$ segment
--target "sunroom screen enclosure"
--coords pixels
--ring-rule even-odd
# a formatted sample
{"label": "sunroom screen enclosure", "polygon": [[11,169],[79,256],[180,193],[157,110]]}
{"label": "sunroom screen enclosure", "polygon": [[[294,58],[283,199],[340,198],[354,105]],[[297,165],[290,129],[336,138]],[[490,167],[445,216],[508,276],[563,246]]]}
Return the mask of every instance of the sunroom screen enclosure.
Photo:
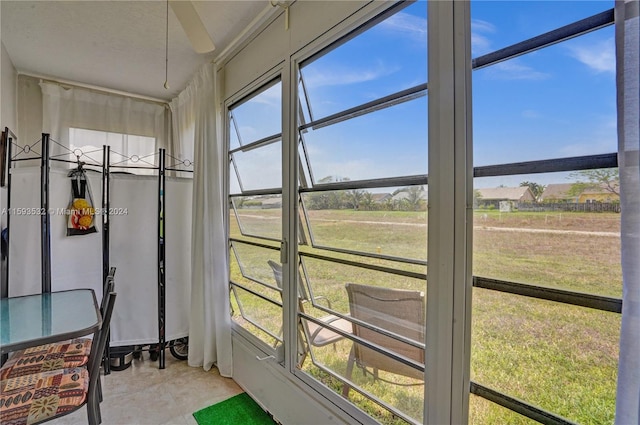
{"label": "sunroom screen enclosure", "polygon": [[[298,97],[299,105],[297,133],[300,168],[298,210],[303,226],[298,248],[301,284],[309,289],[309,299],[300,308],[299,315],[304,332],[299,334],[299,343],[309,354],[302,357],[300,368],[309,376],[332,389],[383,423],[399,421],[422,422],[424,407],[424,332],[426,308],[427,186],[427,76],[426,3],[418,2],[386,16],[302,62],[298,71]],[[311,330],[319,326],[322,333],[334,333],[331,344],[317,343]],[[343,333],[340,325],[345,322],[352,324]],[[402,27],[406,23],[412,24],[409,31]]]}
{"label": "sunroom screen enclosure", "polygon": [[[426,221],[427,194],[426,2],[419,2],[383,15],[301,63],[296,74],[298,178],[297,192],[298,240],[297,275],[298,297],[297,367],[311,379],[334,390],[383,422],[400,418],[410,422],[421,422],[424,408],[424,343],[427,225]],[[230,253],[234,319],[277,353],[283,339],[282,316],[282,264],[280,256],[282,201],[280,176],[281,129],[249,121],[260,108],[269,110],[269,123],[276,124],[280,100],[274,89],[282,90],[281,84],[268,83],[230,106],[227,121],[230,139]],[[370,315],[357,313],[355,287],[390,290],[390,297],[376,314],[388,319],[376,322]],[[411,307],[418,313],[399,327],[393,323],[406,306],[398,295],[416,297]],[[381,356],[384,369],[368,367],[356,354]],[[405,31],[397,25],[405,21],[413,24],[412,31]],[[352,301],[348,300],[347,285],[351,285]]]}
{"label": "sunroom screen enclosure", "polygon": [[[612,2],[470,2],[418,2],[374,8],[289,54],[228,99],[226,121],[229,144],[229,213],[232,307],[235,330],[259,350],[256,362],[274,362],[288,379],[315,392],[361,422],[372,419],[383,424],[458,422],[469,415],[469,423],[605,423],[613,421],[621,308],[620,211],[616,190],[615,64]],[[522,197],[482,198],[482,188],[503,194],[527,191]],[[554,18],[530,22],[528,17],[550,15]],[[469,121],[473,103],[473,130]]]}
{"label": "sunroom screen enclosure", "polygon": [[[473,65],[474,147],[474,188],[529,187],[534,193],[534,202],[509,201],[509,212],[500,211],[474,192],[474,289],[471,368],[472,376],[470,411],[472,423],[528,423],[523,416],[551,423],[613,423],[615,409],[621,301],[619,182],[617,164],[616,103],[613,2],[556,3],[536,2],[522,4],[474,1],[471,6],[476,40]],[[554,15],[554,19],[535,22],[525,30],[515,22],[541,13]],[[599,193],[604,202],[586,203],[583,193]]]}

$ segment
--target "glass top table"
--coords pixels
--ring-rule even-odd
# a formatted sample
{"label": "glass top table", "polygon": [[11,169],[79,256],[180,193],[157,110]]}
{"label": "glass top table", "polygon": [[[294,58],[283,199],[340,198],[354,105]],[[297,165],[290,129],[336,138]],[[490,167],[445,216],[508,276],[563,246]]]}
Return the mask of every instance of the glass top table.
{"label": "glass top table", "polygon": [[0,299],[0,353],[7,353],[30,347],[69,339],[91,334],[100,329],[101,317],[94,291],[90,289],[76,289],[63,291]]}

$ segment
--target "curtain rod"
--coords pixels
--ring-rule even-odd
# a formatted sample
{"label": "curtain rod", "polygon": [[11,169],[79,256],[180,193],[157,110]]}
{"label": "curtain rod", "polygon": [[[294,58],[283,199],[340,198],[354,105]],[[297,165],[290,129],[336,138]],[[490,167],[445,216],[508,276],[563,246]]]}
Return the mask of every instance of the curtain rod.
{"label": "curtain rod", "polygon": [[63,87],[79,88],[94,92],[101,94],[108,94],[120,96],[162,105],[163,106],[168,107],[169,103],[168,101],[151,97],[131,93],[107,88],[60,79],[56,79],[36,74],[24,72],[18,72],[18,75],[23,75],[38,79],[42,82],[57,84]]}

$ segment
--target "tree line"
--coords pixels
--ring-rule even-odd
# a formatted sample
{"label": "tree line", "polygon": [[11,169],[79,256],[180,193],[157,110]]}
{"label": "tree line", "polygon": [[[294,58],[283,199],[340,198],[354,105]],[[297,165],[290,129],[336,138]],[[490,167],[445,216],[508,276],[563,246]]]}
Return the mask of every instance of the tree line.
{"label": "tree line", "polygon": [[421,186],[412,186],[395,190],[394,192],[381,198],[367,190],[359,189],[317,192],[308,194],[305,198],[305,204],[308,209],[313,210],[346,209],[369,211],[425,211],[427,206],[427,202],[425,198],[425,189]]}

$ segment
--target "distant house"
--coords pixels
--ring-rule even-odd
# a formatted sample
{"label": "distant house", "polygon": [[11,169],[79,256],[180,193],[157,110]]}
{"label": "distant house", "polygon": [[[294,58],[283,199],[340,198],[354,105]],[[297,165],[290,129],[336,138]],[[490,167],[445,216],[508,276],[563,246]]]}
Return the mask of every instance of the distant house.
{"label": "distant house", "polygon": [[521,187],[508,187],[484,188],[476,189],[480,196],[481,202],[492,201],[503,201],[526,202],[531,202],[535,201],[535,197],[528,186],[523,186]]}
{"label": "distant house", "polygon": [[578,202],[578,197],[574,195],[570,195],[573,184],[569,183],[563,183],[561,184],[548,184],[545,188],[540,198],[540,202]]}
{"label": "distant house", "polygon": [[391,199],[392,195],[389,193],[372,193],[372,198],[374,203],[378,203],[380,204],[385,202],[390,199]]}
{"label": "distant house", "polygon": [[279,208],[283,207],[282,206],[282,197],[278,196],[276,197],[266,197],[261,199],[262,203],[262,209]]}
{"label": "distant house", "polygon": [[[391,197],[392,200],[398,202],[405,199],[409,199],[412,197],[411,196],[407,190],[401,190]],[[424,201],[426,202],[428,199],[428,190],[423,188],[424,190],[419,191],[419,198]]]}
{"label": "distant house", "polygon": [[535,197],[528,186],[524,186],[520,187],[509,187],[485,188],[475,189],[478,196],[477,202],[477,206],[481,208],[498,208],[510,211],[518,202],[535,202]]}
{"label": "distant house", "polygon": [[562,184],[548,184],[540,198],[540,202],[557,202],[580,203],[589,203],[598,202],[609,203],[619,201],[619,195],[612,192],[604,185],[597,187],[587,188],[580,193],[572,193],[573,183],[566,183]]}
{"label": "distant house", "polygon": [[606,203],[619,202],[620,198],[619,194],[613,192],[606,187],[606,185],[601,185],[600,187],[588,188],[583,191],[579,196],[577,202],[582,203],[592,203],[597,202]]}

